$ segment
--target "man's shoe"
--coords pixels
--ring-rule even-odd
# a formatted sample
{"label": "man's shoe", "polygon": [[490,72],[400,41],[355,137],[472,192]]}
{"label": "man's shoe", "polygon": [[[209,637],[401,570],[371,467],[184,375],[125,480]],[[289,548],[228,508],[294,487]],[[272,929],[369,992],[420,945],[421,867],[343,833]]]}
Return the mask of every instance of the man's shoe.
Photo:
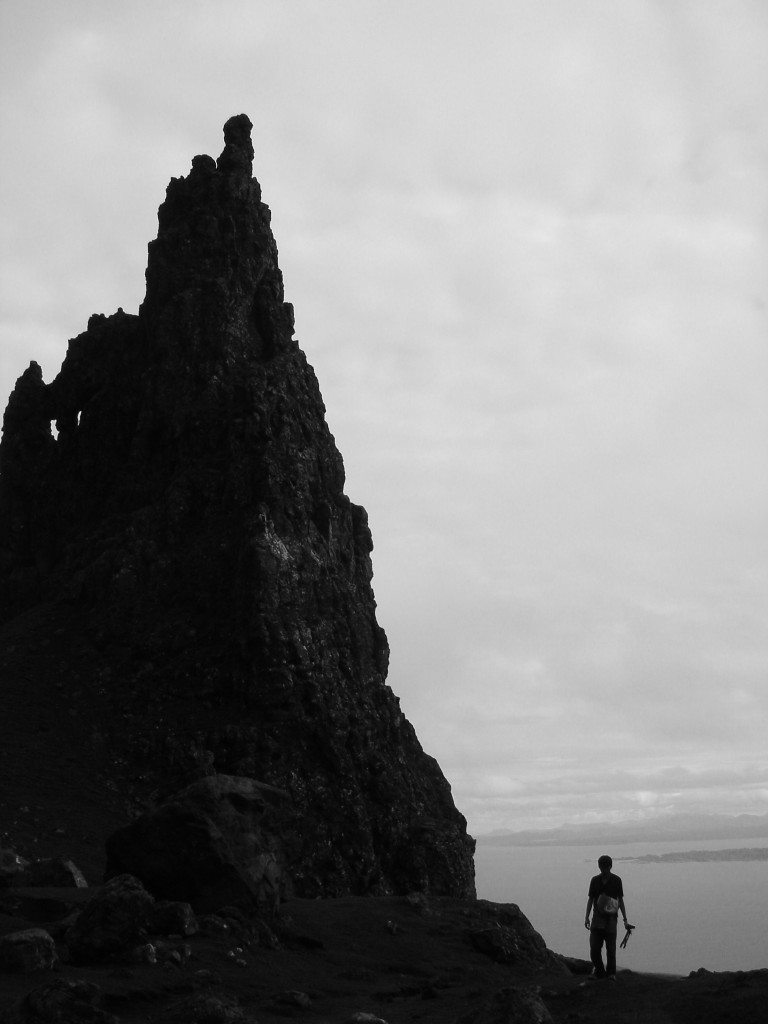
{"label": "man's shoe", "polygon": [[614,983],[617,981],[616,974],[612,974],[607,976],[607,980]]}

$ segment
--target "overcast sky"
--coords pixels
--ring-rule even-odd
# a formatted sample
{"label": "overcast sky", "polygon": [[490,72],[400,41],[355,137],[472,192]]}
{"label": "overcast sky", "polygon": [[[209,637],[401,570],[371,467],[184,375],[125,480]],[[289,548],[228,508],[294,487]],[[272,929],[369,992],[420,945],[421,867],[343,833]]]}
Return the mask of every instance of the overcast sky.
{"label": "overcast sky", "polygon": [[193,154],[220,154],[224,120],[245,111],[254,123],[255,170],[273,217],[287,299],[295,304],[298,339],[317,373],[333,432],[347,468],[347,494],[369,511],[379,618],[393,648],[389,680],[427,751],[437,757],[473,832],[650,815],[669,810],[768,812],[768,4],[760,0],[108,0],[3,0],[0,4],[0,231],[0,404],[32,358],[50,381],[91,313],[135,312],[143,297],[146,252],[169,177],[188,173]]}

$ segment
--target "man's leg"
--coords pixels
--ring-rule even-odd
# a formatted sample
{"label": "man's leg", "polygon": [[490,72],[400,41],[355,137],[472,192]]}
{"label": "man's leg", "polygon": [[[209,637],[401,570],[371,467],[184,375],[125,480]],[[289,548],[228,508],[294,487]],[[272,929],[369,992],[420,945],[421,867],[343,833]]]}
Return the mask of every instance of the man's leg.
{"label": "man's leg", "polygon": [[612,976],[616,974],[616,954],[617,932],[609,933],[605,934],[606,958],[606,972],[608,976]]}
{"label": "man's leg", "polygon": [[602,957],[602,946],[607,937],[605,930],[593,928],[590,932],[590,956],[595,972],[595,977],[604,977],[606,973]]}

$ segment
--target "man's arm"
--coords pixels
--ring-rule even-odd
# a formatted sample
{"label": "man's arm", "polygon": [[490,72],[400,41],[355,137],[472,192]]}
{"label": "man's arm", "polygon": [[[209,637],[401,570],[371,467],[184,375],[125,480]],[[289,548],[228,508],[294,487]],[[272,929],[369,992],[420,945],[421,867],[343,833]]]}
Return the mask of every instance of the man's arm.
{"label": "man's arm", "polygon": [[627,915],[624,902],[623,895],[618,899],[619,907],[625,926],[627,923]]}
{"label": "man's arm", "polygon": [[590,929],[590,915],[593,905],[594,900],[592,896],[589,896],[586,908],[585,921],[585,927]]}

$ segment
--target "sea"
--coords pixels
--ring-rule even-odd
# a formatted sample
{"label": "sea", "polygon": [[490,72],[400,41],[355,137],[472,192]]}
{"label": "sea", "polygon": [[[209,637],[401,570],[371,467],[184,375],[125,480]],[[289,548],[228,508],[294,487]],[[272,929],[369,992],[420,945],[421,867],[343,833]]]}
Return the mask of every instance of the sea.
{"label": "sea", "polygon": [[[768,839],[698,841],[615,844],[609,849],[586,846],[495,846],[478,840],[475,858],[477,894],[480,899],[517,904],[552,951],[581,959],[589,959],[588,934],[584,922],[589,881],[598,872],[597,857],[606,852],[613,857],[613,872],[622,877],[628,921],[636,926],[625,949],[618,950],[618,969],[683,976],[702,968],[711,971],[742,971],[768,968],[768,859],[748,861],[705,861],[643,862],[632,859],[648,854],[768,847]],[[619,920],[619,938],[625,933]]]}

